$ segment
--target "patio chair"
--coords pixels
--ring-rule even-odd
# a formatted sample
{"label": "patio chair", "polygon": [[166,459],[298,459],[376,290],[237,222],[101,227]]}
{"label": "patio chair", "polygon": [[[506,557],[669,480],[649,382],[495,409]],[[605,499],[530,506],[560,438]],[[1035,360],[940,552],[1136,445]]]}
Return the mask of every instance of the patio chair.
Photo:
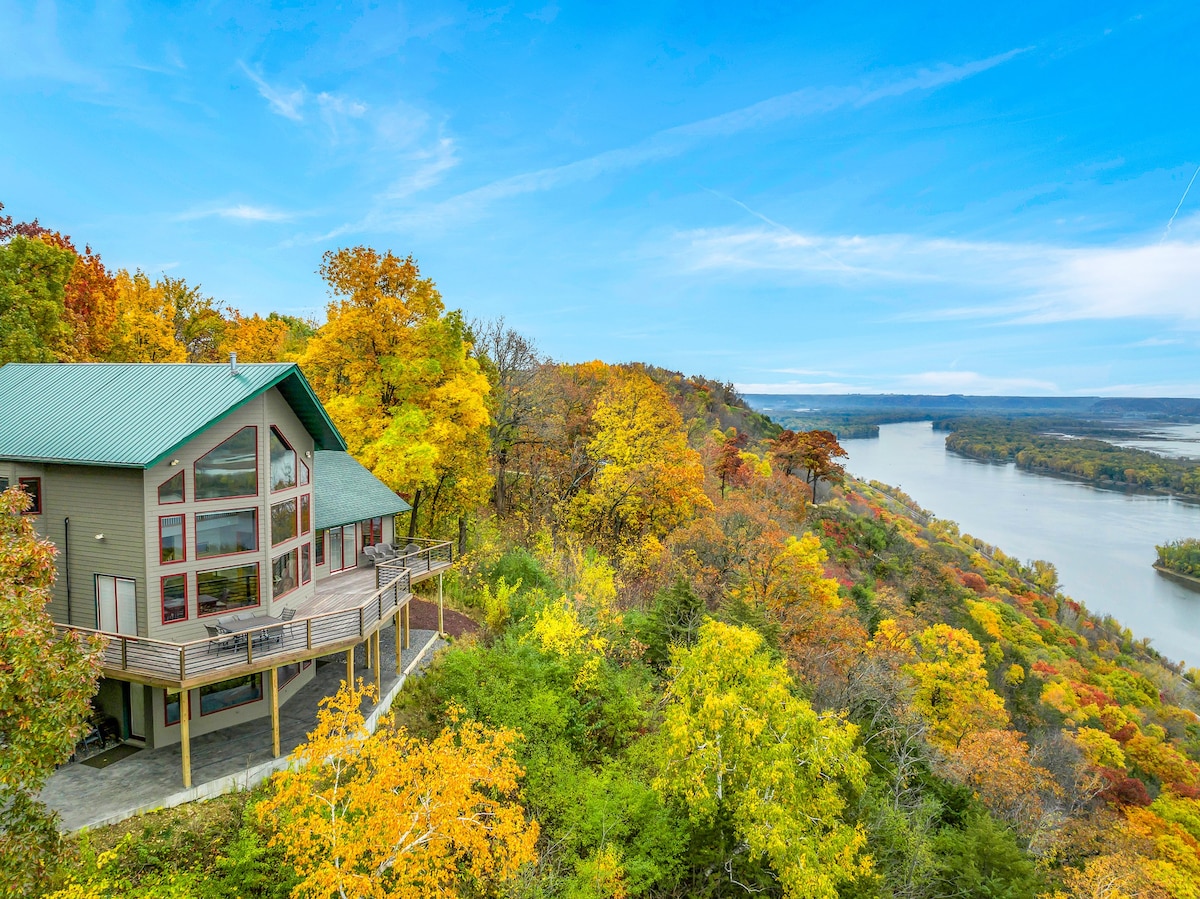
{"label": "patio chair", "polygon": [[398,558],[399,553],[389,544],[377,544],[374,548],[382,561],[391,561]]}
{"label": "patio chair", "polygon": [[362,549],[363,554],[370,562],[373,566],[385,561],[381,551],[376,546],[367,546]]}
{"label": "patio chair", "polygon": [[405,557],[411,556],[420,552],[422,547],[415,543],[408,543],[402,552]]}
{"label": "patio chair", "polygon": [[216,652],[218,655],[225,650],[234,651],[237,649],[237,645],[236,638],[231,635],[229,631],[219,625],[205,625],[205,628],[210,638],[215,638],[225,636],[228,638],[221,640],[210,640],[208,645],[210,653]]}
{"label": "patio chair", "polygon": [[[273,628],[270,632],[271,639],[275,642],[281,642],[285,633],[290,637],[291,633],[291,625],[287,627],[281,627]],[[293,620],[297,612],[296,608],[284,608],[279,617],[279,621],[287,623]]]}

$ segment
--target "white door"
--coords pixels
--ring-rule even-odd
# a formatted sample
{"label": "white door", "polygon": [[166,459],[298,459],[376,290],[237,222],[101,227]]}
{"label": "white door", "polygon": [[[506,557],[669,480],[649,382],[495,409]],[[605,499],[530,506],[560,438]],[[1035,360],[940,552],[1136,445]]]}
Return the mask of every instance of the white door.
{"label": "white door", "polygon": [[358,563],[358,546],[356,534],[356,525],[348,525],[343,527],[343,537],[342,541],[343,551],[343,568],[347,569],[356,567]]}
{"label": "white door", "polygon": [[342,529],[339,527],[328,530],[329,548],[329,566],[331,572],[341,571],[342,567]]}
{"label": "white door", "polygon": [[100,630],[109,633],[136,635],[137,631],[136,618],[136,598],[135,581],[131,579],[96,575],[96,586],[97,616]]}

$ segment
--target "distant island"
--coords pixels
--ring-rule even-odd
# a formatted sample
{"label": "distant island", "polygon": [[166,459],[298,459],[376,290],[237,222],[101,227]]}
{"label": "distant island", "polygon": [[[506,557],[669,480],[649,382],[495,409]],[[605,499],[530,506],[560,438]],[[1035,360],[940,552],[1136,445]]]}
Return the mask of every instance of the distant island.
{"label": "distant island", "polygon": [[1188,538],[1156,546],[1158,557],[1153,567],[1161,573],[1195,590],[1200,591],[1200,539]]}

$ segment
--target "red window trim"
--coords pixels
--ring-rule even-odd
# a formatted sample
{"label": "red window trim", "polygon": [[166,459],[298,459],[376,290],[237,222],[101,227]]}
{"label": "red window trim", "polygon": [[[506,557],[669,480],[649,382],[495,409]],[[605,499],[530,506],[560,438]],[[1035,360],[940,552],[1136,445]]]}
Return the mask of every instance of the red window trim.
{"label": "red window trim", "polygon": [[37,482],[36,500],[36,504],[21,514],[28,515],[41,515],[43,502],[42,485],[42,478],[39,476],[31,476],[29,477],[18,477],[18,484],[30,499],[35,499],[29,492],[24,490],[24,484],[32,482]]}
{"label": "red window trim", "polygon": [[[160,604],[161,622],[163,626],[167,626],[177,624],[189,620],[190,612],[189,606],[188,583],[189,578],[186,573],[176,573],[160,577]],[[165,593],[164,584],[165,580],[173,577],[182,577],[184,584],[184,614],[182,618],[173,619],[169,621],[165,619]]]}
{"label": "red window trim", "polygon": [[[326,535],[327,529],[316,529],[314,536],[314,567],[323,567],[327,564],[326,551]],[[316,551],[319,546],[319,553]]]}
{"label": "red window trim", "polygon": [[[186,479],[182,468],[165,481],[158,485],[157,491],[158,501],[158,505],[167,505],[178,504],[186,502]],[[176,477],[180,477],[183,483],[182,496],[180,500],[165,502],[161,499],[161,492],[163,487]]]}
{"label": "red window trim", "polygon": [[250,425],[239,429],[214,445],[192,463],[194,484],[196,476],[195,467],[199,461],[229,439],[247,429],[252,429],[254,433],[255,459],[255,493],[233,496],[211,497],[201,498],[197,487],[196,502],[215,502],[260,496],[261,469],[260,462],[260,448],[258,443],[257,434],[257,425]]}
{"label": "red window trim", "polygon": [[[278,503],[272,503],[269,512],[268,519],[270,531],[271,548],[273,549],[299,537],[299,505],[297,496],[280,500]],[[295,507],[292,514],[294,529],[292,534],[275,542],[274,527],[274,521],[273,510],[275,506],[284,504],[290,502],[294,503]]]}
{"label": "red window trim", "polygon": [[[257,601],[253,604],[238,607],[234,609],[225,609],[207,613],[201,613],[199,605],[199,574],[222,570],[222,568],[208,569],[201,570],[196,572],[197,592],[197,618],[220,616],[249,609],[262,607],[262,596],[261,585],[262,575],[260,562],[256,561],[252,565],[257,569]],[[227,567],[249,567],[249,565],[240,565],[238,566],[224,566]]]}
{"label": "red window trim", "polygon": [[[310,533],[312,529],[312,509],[311,494],[302,494],[299,498],[298,508],[299,532],[300,535],[306,535]],[[308,513],[308,522],[306,527],[304,520],[304,513],[306,506]]]}
{"label": "red window trim", "polygon": [[[269,430],[275,434],[288,450],[292,453],[295,460],[298,464],[302,464],[300,459],[300,455],[285,437],[280,429],[275,425],[270,425]],[[299,467],[296,468],[294,483],[276,489],[271,483],[270,488],[270,493],[278,493],[297,488],[299,480]],[[273,480],[273,476],[268,472],[268,478]]]}
{"label": "red window trim", "polygon": [[[187,561],[186,514],[182,512],[168,515],[159,515],[159,546],[160,548],[159,559],[159,565],[172,565]],[[177,517],[181,519],[181,531],[182,557],[168,561],[162,560],[163,548],[163,520],[168,517]]]}
{"label": "red window trim", "polygon": [[310,486],[311,482],[311,470],[304,460],[298,458],[300,469],[299,482],[297,486],[302,487]]}
{"label": "red window trim", "polygon": [[207,715],[218,714],[261,701],[265,698],[265,692],[263,680],[263,672],[254,672],[254,675],[258,677],[260,681],[259,689],[260,693],[259,697],[240,703],[234,705],[226,706],[218,710],[207,712],[203,711],[202,696],[199,701],[200,709],[200,713],[202,717]]}
{"label": "red window trim", "polygon": [[[300,556],[298,547],[293,547],[272,558],[272,565],[271,576],[272,580],[271,589],[271,594],[272,602],[286,596],[298,589],[301,585],[300,578]],[[274,562],[279,559],[293,552],[297,554],[296,561],[296,571],[297,577],[294,586],[290,589],[278,594],[274,594]]]}
{"label": "red window trim", "polygon": [[[237,512],[252,511],[254,515],[254,529],[256,544],[255,548],[251,549],[213,555],[207,555],[201,556],[197,547],[196,562],[207,562],[212,559],[218,559],[239,556],[244,556],[251,553],[260,553],[261,539],[258,516],[259,506],[245,508],[212,510],[194,513],[198,516],[203,515],[212,515],[230,512]],[[198,537],[198,521],[196,527]]]}
{"label": "red window trim", "polygon": [[[164,688],[163,693],[164,700],[163,705],[163,715],[164,727],[178,726],[179,721],[171,722],[167,717],[167,707],[169,704],[169,695]],[[187,697],[190,691],[188,690],[180,690],[181,699],[180,704],[182,717],[183,697]],[[189,716],[189,721],[194,719],[192,712],[192,706],[189,698],[187,703]]]}
{"label": "red window trim", "polygon": [[[312,546],[309,542],[300,545],[300,554],[299,565],[302,584],[307,584],[311,582],[313,574],[312,553]],[[308,570],[308,577],[304,578],[304,558],[306,554],[306,549],[309,561]]]}

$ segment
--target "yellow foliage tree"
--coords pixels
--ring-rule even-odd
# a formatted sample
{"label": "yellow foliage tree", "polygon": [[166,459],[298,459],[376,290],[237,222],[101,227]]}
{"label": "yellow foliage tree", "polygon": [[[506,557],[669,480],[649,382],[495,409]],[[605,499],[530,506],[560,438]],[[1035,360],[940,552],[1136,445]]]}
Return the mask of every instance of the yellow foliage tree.
{"label": "yellow foliage tree", "polygon": [[661,539],[675,527],[689,520],[698,509],[712,508],[703,490],[704,470],[699,453],[689,447],[682,419],[661,387],[641,371],[618,372],[600,396],[592,420],[594,435],[588,443],[588,454],[595,467],[589,490],[577,494],[570,510],[579,530],[602,540],[628,542],[649,534]]}
{"label": "yellow foliage tree", "polygon": [[460,312],[447,312],[432,279],[422,277],[414,260],[359,247],[326,253],[321,270],[334,298],[327,308],[327,322],[309,342],[301,363],[306,375],[346,439],[352,453],[390,487],[408,496],[413,507],[411,535],[428,498],[428,518],[462,514],[487,500],[492,483],[488,458],[488,381],[470,350]]}
{"label": "yellow foliage tree", "polygon": [[189,357],[185,348],[177,339],[174,322],[174,308],[168,297],[139,270],[132,275],[122,269],[115,277],[115,289],[118,309],[117,336],[112,345],[109,361],[124,362],[187,362]]}
{"label": "yellow foliage tree", "polygon": [[376,899],[414,899],[418,897],[472,895],[513,877],[522,865],[534,862],[538,824],[527,819],[518,798],[518,779],[524,772],[513,757],[514,730],[486,728],[451,709],[449,726],[434,740],[425,744],[385,720],[373,736],[366,731],[359,704],[374,691],[361,689],[344,686],[337,695],[323,701],[316,730],[293,754],[291,768],[273,777],[269,797],[258,806],[258,815],[276,829],[272,844],[282,847],[301,879],[295,895],[315,899],[330,897]]}
{"label": "yellow foliage tree", "polygon": [[842,789],[863,790],[868,764],[855,743],[856,729],[837,716],[819,714],[793,694],[786,667],[768,656],[758,632],[709,620],[700,629],[695,647],[672,649],[672,675],[662,729],[665,763],[655,788],[683,803],[694,823],[731,826],[746,847],[750,858],[770,863],[787,897],[837,897],[839,886],[869,871],[869,862],[861,853],[866,840],[864,831],[841,820],[847,803]]}

